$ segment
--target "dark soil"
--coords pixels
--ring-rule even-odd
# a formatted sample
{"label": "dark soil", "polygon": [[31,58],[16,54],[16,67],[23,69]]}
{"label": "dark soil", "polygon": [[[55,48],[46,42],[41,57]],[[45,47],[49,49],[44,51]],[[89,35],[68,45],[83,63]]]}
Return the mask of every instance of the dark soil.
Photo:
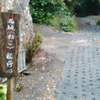
{"label": "dark soil", "polygon": [[40,52],[36,54],[35,57],[33,57],[32,61],[29,68],[27,70],[32,74],[26,76],[22,74],[17,80],[17,84],[20,84],[21,88],[20,92],[14,91],[13,94],[13,100],[55,100],[57,95],[56,89],[58,85],[59,81],[60,83],[61,77],[62,69],[64,62],[58,59],[55,55],[56,54],[51,54],[42,49],[38,51]]}

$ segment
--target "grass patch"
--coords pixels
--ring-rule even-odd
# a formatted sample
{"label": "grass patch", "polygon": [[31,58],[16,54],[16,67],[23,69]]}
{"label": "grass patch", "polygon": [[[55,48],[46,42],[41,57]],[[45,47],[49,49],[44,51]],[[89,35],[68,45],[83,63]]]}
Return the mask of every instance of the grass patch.
{"label": "grass patch", "polygon": [[35,37],[32,43],[29,42],[28,44],[28,48],[26,52],[26,63],[27,63],[31,62],[32,58],[38,49],[39,49],[40,45],[42,42],[43,37],[41,33],[40,35],[39,31],[38,33],[35,33]]}

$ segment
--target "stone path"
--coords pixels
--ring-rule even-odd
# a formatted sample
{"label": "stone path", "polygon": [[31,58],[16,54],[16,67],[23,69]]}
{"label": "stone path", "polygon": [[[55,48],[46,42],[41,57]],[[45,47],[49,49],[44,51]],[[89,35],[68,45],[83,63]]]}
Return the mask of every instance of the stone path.
{"label": "stone path", "polygon": [[69,48],[66,51],[66,58],[65,65],[63,69],[62,81],[60,83],[58,87],[58,93],[59,91],[58,98],[55,100],[100,100],[100,27],[96,26],[91,26],[85,25],[87,26],[80,26],[79,30],[75,32],[73,36],[72,35],[72,39],[69,44]]}

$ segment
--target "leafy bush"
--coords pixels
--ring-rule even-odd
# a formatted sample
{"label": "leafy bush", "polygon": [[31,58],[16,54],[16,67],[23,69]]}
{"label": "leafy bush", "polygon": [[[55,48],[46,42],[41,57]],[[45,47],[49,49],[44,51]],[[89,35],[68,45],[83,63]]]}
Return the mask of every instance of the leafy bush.
{"label": "leafy bush", "polygon": [[0,100],[6,100],[7,88],[7,86],[2,84],[0,84]]}
{"label": "leafy bush", "polygon": [[81,6],[81,4],[85,1],[83,0],[64,0],[64,1],[67,5],[71,11],[74,11],[75,6]]}
{"label": "leafy bush", "polygon": [[35,0],[30,0],[30,11],[33,18],[34,23],[35,22],[39,22],[46,23],[45,21],[49,19],[49,18],[53,18],[55,14],[55,12],[61,10],[59,9],[64,9],[64,6],[62,6],[63,2],[63,0],[57,0],[59,1],[53,0],[37,0],[39,1]]}
{"label": "leafy bush", "polygon": [[28,64],[31,60],[34,54],[35,54],[39,47],[42,41],[43,36],[41,35],[43,34],[37,33],[36,32],[35,37],[32,43],[29,42],[27,51],[26,52],[26,61]]}
{"label": "leafy bush", "polygon": [[51,19],[50,24],[54,26],[58,29],[60,29],[64,31],[68,31],[66,32],[71,31],[75,31],[76,30],[78,26],[76,20],[75,21],[75,16],[70,17],[72,16],[62,16],[59,18],[58,16],[56,17],[52,20]]}
{"label": "leafy bush", "polygon": [[[64,2],[64,0],[37,0],[39,1],[35,0],[30,0],[30,10],[33,20],[33,22],[46,24],[49,25],[58,26],[55,28],[58,28],[65,31],[73,31],[76,27],[78,25],[76,25],[77,23],[75,22],[75,17],[72,17],[72,14],[69,10],[67,6]],[[72,18],[74,20],[71,24],[70,20],[71,21]],[[68,23],[65,23],[66,21]],[[74,22],[76,23],[72,24]],[[59,21],[60,18],[60,23]],[[74,29],[72,29],[73,27]],[[65,22],[64,21],[65,19]]]}
{"label": "leafy bush", "polygon": [[100,18],[97,23],[97,25],[99,25],[100,27]]}

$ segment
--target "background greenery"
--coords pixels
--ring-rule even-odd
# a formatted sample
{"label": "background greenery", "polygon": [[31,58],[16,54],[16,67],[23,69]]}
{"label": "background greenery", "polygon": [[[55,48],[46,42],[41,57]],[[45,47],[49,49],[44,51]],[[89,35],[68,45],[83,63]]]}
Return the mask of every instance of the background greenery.
{"label": "background greenery", "polygon": [[78,16],[85,17],[83,16],[92,15],[96,15],[100,14],[100,0],[65,0],[65,2],[71,11],[72,11]]}
{"label": "background greenery", "polygon": [[100,18],[97,22],[97,26],[98,24],[100,27]]}
{"label": "background greenery", "polygon": [[34,21],[32,22],[39,23],[55,26],[57,29],[65,31],[72,31],[76,30],[78,26],[77,25],[75,15],[81,17],[87,16],[90,15],[96,15],[100,14],[100,0],[30,0],[30,10],[33,20]]}
{"label": "background greenery", "polygon": [[49,25],[53,25],[54,26],[58,29],[66,31],[75,31],[73,30],[77,29],[77,25],[75,17],[73,14],[74,13],[70,11],[72,10],[69,10],[68,6],[64,3],[64,0],[30,0],[30,10],[33,20],[33,22],[37,23],[41,23]]}
{"label": "background greenery", "polygon": [[[70,11],[74,13],[77,17],[84,17],[90,15],[100,15],[100,0],[64,0],[64,1],[67,5],[68,6]],[[99,25],[100,27],[100,18],[97,23],[97,25]]]}

